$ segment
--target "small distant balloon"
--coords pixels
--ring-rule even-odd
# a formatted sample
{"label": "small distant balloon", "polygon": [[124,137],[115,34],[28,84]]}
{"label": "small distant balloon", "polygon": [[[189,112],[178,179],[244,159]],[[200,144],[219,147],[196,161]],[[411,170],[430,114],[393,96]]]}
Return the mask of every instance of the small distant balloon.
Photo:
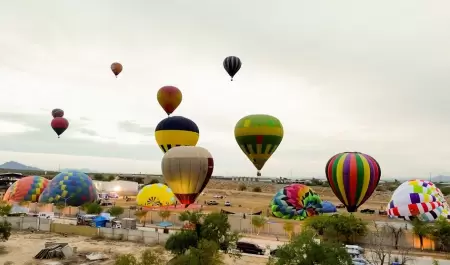
{"label": "small distant balloon", "polygon": [[120,63],[116,62],[114,63],[112,63],[111,68],[112,71],[116,77],[116,79],[118,75],[122,72],[123,68],[123,67]]}
{"label": "small distant balloon", "polygon": [[157,99],[159,103],[164,110],[168,115],[172,114],[180,104],[182,100],[182,94],[180,90],[176,87],[172,86],[164,86],[159,89],[157,95]]}
{"label": "small distant balloon", "polygon": [[61,109],[57,108],[52,110],[52,114],[53,118],[59,117],[63,117],[64,115],[64,111]]}
{"label": "small distant balloon", "polygon": [[58,136],[59,139],[60,137],[60,135],[68,128],[69,124],[68,120],[62,117],[55,117],[51,122],[51,126],[52,128]]}
{"label": "small distant balloon", "polygon": [[231,78],[231,80],[232,82],[234,77],[240,69],[242,65],[241,61],[238,57],[234,56],[228,56],[230,57],[226,57],[223,62],[223,65],[225,69],[230,76]]}

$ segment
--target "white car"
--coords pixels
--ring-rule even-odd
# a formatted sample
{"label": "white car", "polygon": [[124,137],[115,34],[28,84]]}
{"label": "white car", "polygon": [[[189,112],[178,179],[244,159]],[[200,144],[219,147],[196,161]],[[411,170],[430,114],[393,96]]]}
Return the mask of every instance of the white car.
{"label": "white car", "polygon": [[373,264],[369,262],[363,258],[353,258],[352,261],[353,265],[371,265]]}
{"label": "white car", "polygon": [[224,204],[224,206],[229,206],[230,207],[231,206],[231,202],[230,201],[226,201]]}

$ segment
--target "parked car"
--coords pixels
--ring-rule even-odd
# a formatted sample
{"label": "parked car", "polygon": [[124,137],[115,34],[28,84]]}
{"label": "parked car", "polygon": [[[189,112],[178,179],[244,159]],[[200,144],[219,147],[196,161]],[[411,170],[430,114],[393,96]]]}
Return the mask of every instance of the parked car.
{"label": "parked car", "polygon": [[223,199],[223,196],[221,195],[215,195],[212,197],[219,199]]}
{"label": "parked car", "polygon": [[353,265],[374,265],[363,258],[353,258],[352,261]]}
{"label": "parked car", "polygon": [[264,255],[265,251],[266,250],[256,244],[248,242],[238,241],[236,247],[239,251],[244,253],[255,254]]}
{"label": "parked car", "polygon": [[343,204],[339,204],[335,207],[338,208],[345,208],[345,205]]}
{"label": "parked car", "polygon": [[364,209],[360,211],[361,213],[370,214],[374,214],[375,212],[375,210],[367,208],[365,209]]}
{"label": "parked car", "polygon": [[207,202],[207,205],[218,205],[219,203],[217,201],[211,200]]}
{"label": "parked car", "polygon": [[230,201],[226,201],[224,204],[224,206],[228,206],[228,207],[232,206]]}

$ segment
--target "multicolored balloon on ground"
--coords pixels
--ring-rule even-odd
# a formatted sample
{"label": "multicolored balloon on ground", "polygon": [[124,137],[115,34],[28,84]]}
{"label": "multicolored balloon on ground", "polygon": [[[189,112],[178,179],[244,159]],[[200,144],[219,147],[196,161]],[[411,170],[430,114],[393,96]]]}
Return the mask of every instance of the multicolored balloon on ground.
{"label": "multicolored balloon on ground", "polygon": [[139,192],[136,198],[137,205],[145,207],[155,207],[168,206],[175,205],[177,201],[174,194],[170,188],[163,184],[159,183],[157,184],[153,184],[144,186]]}
{"label": "multicolored balloon on ground", "polygon": [[231,78],[231,80],[232,82],[234,77],[240,69],[242,65],[241,61],[238,57],[234,56],[228,56],[230,57],[226,57],[223,62],[223,65],[225,69],[230,76]]}
{"label": "multicolored balloon on ground", "polygon": [[53,118],[59,117],[63,117],[64,115],[64,111],[61,109],[57,108],[52,110],[52,114]]}
{"label": "multicolored balloon on ground", "polygon": [[6,193],[3,199],[4,201],[15,202],[37,202],[41,194],[47,186],[49,182],[49,180],[45,178],[38,176],[28,176],[19,180],[12,184]]}
{"label": "multicolored balloon on ground", "polygon": [[312,189],[305,185],[301,184],[292,184],[286,186],[278,191],[271,202],[270,206],[271,210],[273,216],[280,218],[287,219],[302,220],[309,216],[319,215],[318,209],[322,208],[322,202],[320,198]]}
{"label": "multicolored balloon on ground", "polygon": [[171,149],[165,153],[161,164],[164,180],[171,189],[181,204],[188,206],[194,203],[197,198],[206,186],[213,172],[214,166],[214,161],[209,151],[202,147],[186,146],[179,146]]}
{"label": "multicolored balloon on ground", "polygon": [[332,203],[328,201],[322,201],[322,208],[317,210],[319,211],[317,212],[324,213],[332,213],[337,212],[337,207]]}
{"label": "multicolored balloon on ground", "polygon": [[123,67],[120,63],[116,62],[115,62],[111,64],[111,70],[114,74],[116,77],[116,79],[118,75],[122,72],[123,68]]}
{"label": "multicolored balloon on ground", "polygon": [[39,202],[44,203],[52,203],[56,204],[61,203],[70,206],[80,206],[86,203],[94,202],[97,198],[97,193],[91,178],[84,173],[76,170],[67,170],[69,171],[62,172],[55,176],[39,198]]}
{"label": "multicolored balloon on ground", "polygon": [[277,118],[269,115],[258,114],[256,115],[251,115],[241,118],[237,123],[235,127],[235,138],[238,144],[241,149],[254,165],[258,171],[257,173],[260,177],[260,171],[268,160],[276,150],[282,141],[284,133],[282,124]]}
{"label": "multicolored balloon on ground", "polygon": [[173,116],[164,119],[158,124],[155,130],[155,138],[157,143],[161,150],[165,153],[173,147],[178,146],[194,146],[197,144],[199,137],[199,129],[197,125],[191,120],[187,118],[180,116]]}
{"label": "multicolored balloon on ground", "polygon": [[449,206],[439,188],[436,187],[432,182],[424,180],[411,180],[403,183],[395,190],[390,201],[387,206],[387,212],[389,216],[406,220],[411,220],[415,218],[425,222],[429,222],[434,221],[440,217],[450,219],[449,210]]}
{"label": "multicolored balloon on ground", "polygon": [[160,105],[168,115],[172,114],[180,104],[182,100],[182,94],[180,90],[176,87],[172,86],[164,86],[158,90],[157,97],[157,99]]}
{"label": "multicolored balloon on ground", "polygon": [[69,124],[68,120],[62,117],[55,117],[51,122],[51,126],[52,128],[58,136],[59,139],[60,137],[60,135],[68,128]]}
{"label": "multicolored balloon on ground", "polygon": [[377,161],[371,156],[358,152],[345,152],[334,155],[326,164],[325,171],[328,182],[332,190],[337,197],[346,207],[348,212],[356,212],[359,206],[363,204],[372,194],[378,185],[381,175],[381,170]]}

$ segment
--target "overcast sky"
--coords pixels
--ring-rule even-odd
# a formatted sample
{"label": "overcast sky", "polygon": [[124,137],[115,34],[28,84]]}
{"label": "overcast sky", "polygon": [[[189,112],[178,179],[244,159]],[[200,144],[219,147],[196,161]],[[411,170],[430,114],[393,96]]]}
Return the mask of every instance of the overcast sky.
{"label": "overcast sky", "polygon": [[[183,94],[183,101],[174,114],[190,118],[198,124],[200,131],[199,146],[207,148],[215,159],[215,175],[255,175],[256,170],[234,141],[234,125],[242,117],[249,114],[267,113],[276,116],[284,125],[285,135],[281,145],[262,170],[264,176],[323,176],[325,164],[332,155],[344,151],[359,151],[372,155],[380,163],[384,177],[428,177],[430,171],[433,175],[450,174],[450,1],[384,0],[372,1],[230,0],[160,1],[78,0],[14,1],[0,0],[0,87],[3,97],[0,106],[0,161],[13,160],[45,169],[69,168],[86,168],[106,172],[161,173],[160,162],[163,154],[154,140],[154,128],[166,115],[156,100],[156,92],[163,85],[179,86]],[[70,123],[69,129],[58,140],[50,125],[52,108],[63,108]],[[222,66],[223,58],[230,55],[239,56],[244,64],[232,83]],[[110,71],[110,63],[120,61],[125,68],[117,80]]]}

